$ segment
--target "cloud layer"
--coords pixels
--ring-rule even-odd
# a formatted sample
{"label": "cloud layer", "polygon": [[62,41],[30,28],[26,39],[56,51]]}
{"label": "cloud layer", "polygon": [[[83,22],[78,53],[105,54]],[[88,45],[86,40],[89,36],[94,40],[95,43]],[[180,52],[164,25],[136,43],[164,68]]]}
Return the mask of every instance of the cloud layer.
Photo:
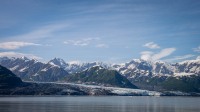
{"label": "cloud layer", "polygon": [[0,49],[12,50],[22,48],[20,47],[31,46],[39,46],[40,44],[31,43],[27,42],[2,42],[4,43],[0,43]]}
{"label": "cloud layer", "polygon": [[24,56],[32,59],[36,59],[39,60],[43,58],[36,56],[32,54],[27,54],[16,52],[0,52],[0,57],[14,57],[19,58]]}

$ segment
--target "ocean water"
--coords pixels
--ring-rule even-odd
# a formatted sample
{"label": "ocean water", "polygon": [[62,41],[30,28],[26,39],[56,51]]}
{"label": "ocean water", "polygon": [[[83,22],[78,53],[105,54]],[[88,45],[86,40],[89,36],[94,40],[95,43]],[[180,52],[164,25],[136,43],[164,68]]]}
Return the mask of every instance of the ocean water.
{"label": "ocean water", "polygon": [[163,97],[143,96],[135,96],[131,97],[127,96],[77,96],[68,96],[66,97],[0,97],[0,112],[200,112],[200,97]]}

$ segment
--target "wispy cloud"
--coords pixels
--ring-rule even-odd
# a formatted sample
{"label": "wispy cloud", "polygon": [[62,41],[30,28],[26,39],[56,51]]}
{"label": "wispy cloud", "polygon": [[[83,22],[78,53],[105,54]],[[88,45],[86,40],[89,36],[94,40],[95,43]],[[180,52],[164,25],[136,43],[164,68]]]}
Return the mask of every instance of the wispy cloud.
{"label": "wispy cloud", "polygon": [[0,52],[0,57],[14,57],[19,58],[24,56],[32,59],[36,59],[39,60],[43,58],[36,56],[32,54],[27,54],[16,52]]}
{"label": "wispy cloud", "polygon": [[20,47],[31,46],[39,46],[40,44],[31,43],[27,42],[2,42],[4,43],[0,43],[0,49],[12,50],[22,48]]}
{"label": "wispy cloud", "polygon": [[157,49],[161,47],[157,44],[153,42],[148,42],[150,43],[147,43],[143,46],[151,49]]}
{"label": "wispy cloud", "polygon": [[177,48],[165,48],[167,49],[163,49],[158,53],[153,55],[152,58],[154,60],[158,60],[168,56],[172,54],[176,49]]}
{"label": "wispy cloud", "polygon": [[86,46],[90,44],[94,41],[96,41],[100,39],[101,38],[83,38],[85,39],[73,40],[68,40],[64,42],[64,44],[78,46]]}
{"label": "wispy cloud", "polygon": [[52,37],[53,35],[53,33],[56,33],[54,32],[62,30],[70,25],[67,24],[59,23],[55,24],[51,24],[43,26],[42,26],[39,28],[28,32],[23,34],[10,37],[8,37],[8,38],[20,40],[27,40],[25,39],[30,40],[34,40],[43,38]]}
{"label": "wispy cloud", "polygon": [[171,62],[182,60],[194,57],[196,55],[188,54],[187,55],[179,56],[174,56],[174,57],[169,59],[165,59],[164,61]]}
{"label": "wispy cloud", "polygon": [[198,48],[193,48],[193,51],[199,53],[200,53],[200,46],[196,47]]}
{"label": "wispy cloud", "polygon": [[198,55],[196,59],[200,59],[200,55],[199,57]]}
{"label": "wispy cloud", "polygon": [[106,44],[97,44],[96,47],[99,48],[107,48],[110,47]]}
{"label": "wispy cloud", "polygon": [[83,63],[79,60],[72,60],[74,61],[70,61],[67,63],[72,64],[79,64]]}
{"label": "wispy cloud", "polygon": [[149,51],[144,51],[140,53],[141,55],[141,59],[146,60],[153,60],[151,61],[159,60],[172,54],[176,49],[177,48],[164,48],[166,49],[162,49],[160,52],[156,53]]}

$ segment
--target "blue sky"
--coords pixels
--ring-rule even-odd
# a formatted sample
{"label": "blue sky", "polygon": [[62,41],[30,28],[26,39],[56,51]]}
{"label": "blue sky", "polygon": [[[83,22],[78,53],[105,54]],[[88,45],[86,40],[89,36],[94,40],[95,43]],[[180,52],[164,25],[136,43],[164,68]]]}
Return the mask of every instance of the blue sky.
{"label": "blue sky", "polygon": [[121,62],[125,62],[135,58],[141,58],[145,60],[161,60],[171,62],[176,62],[191,59],[195,59],[199,56],[200,50],[200,1],[196,0],[0,0],[0,56],[19,57],[24,55],[25,56],[45,61],[57,57],[62,58],[67,61],[72,61],[77,60],[85,62],[86,61],[94,61],[113,62],[117,63]]}

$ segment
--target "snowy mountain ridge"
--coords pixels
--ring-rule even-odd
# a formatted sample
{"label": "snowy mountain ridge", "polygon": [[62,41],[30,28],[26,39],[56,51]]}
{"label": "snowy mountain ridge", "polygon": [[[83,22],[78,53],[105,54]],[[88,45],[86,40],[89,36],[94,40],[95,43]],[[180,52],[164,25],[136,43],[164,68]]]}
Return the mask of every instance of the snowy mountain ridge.
{"label": "snowy mountain ridge", "polygon": [[68,72],[63,69],[59,66],[55,64],[51,63],[47,63],[39,62],[38,60],[26,58],[27,57],[16,58],[12,58],[2,57],[4,58],[0,58],[0,64],[5,67],[9,69],[14,73],[24,80],[29,81],[42,81],[46,82],[51,81],[57,81],[64,77],[66,75],[68,75]]}
{"label": "snowy mountain ridge", "polygon": [[[123,75],[126,75],[133,72],[143,74],[152,73],[152,75],[173,75],[176,73],[195,73],[199,74],[200,73],[200,69],[199,64],[200,66],[200,61],[199,59],[195,60],[191,60],[180,62],[181,63],[171,64],[166,62],[160,61],[154,61],[154,62],[142,60],[140,59],[133,59],[132,61],[120,64],[108,64],[101,62],[87,62],[83,63],[79,62],[77,63],[63,62],[65,61],[61,59],[57,59],[62,61],[59,62],[60,64],[53,63],[63,68],[69,72],[70,73],[72,73],[79,72],[94,66],[97,65],[101,66],[108,69],[114,69],[118,71]],[[185,68],[183,71],[180,66],[185,66],[182,68]],[[186,70],[190,69],[190,71],[188,71]],[[64,63],[64,66],[61,64]]]}
{"label": "snowy mountain ridge", "polygon": [[[26,57],[16,58],[0,57],[0,63],[8,68],[13,71],[17,71],[21,72],[25,71],[31,67],[29,66],[43,66],[40,70],[41,71],[48,71],[48,69],[54,68],[58,68],[63,69],[69,73],[75,73],[83,71],[95,66],[99,66],[103,67],[107,69],[112,69],[116,70],[128,78],[140,75],[145,76],[157,76],[161,75],[170,76],[181,76],[182,73],[183,75],[190,74],[200,74],[200,59],[193,60],[189,60],[173,64],[168,63],[166,62],[158,61],[150,62],[152,61],[147,61],[140,59],[134,59],[128,62],[120,64],[108,64],[101,62],[96,61],[94,62],[65,62],[63,59],[59,58],[55,58],[46,63],[40,62],[34,59],[30,59]],[[44,68],[44,67],[44,65],[49,66],[49,67]]]}

